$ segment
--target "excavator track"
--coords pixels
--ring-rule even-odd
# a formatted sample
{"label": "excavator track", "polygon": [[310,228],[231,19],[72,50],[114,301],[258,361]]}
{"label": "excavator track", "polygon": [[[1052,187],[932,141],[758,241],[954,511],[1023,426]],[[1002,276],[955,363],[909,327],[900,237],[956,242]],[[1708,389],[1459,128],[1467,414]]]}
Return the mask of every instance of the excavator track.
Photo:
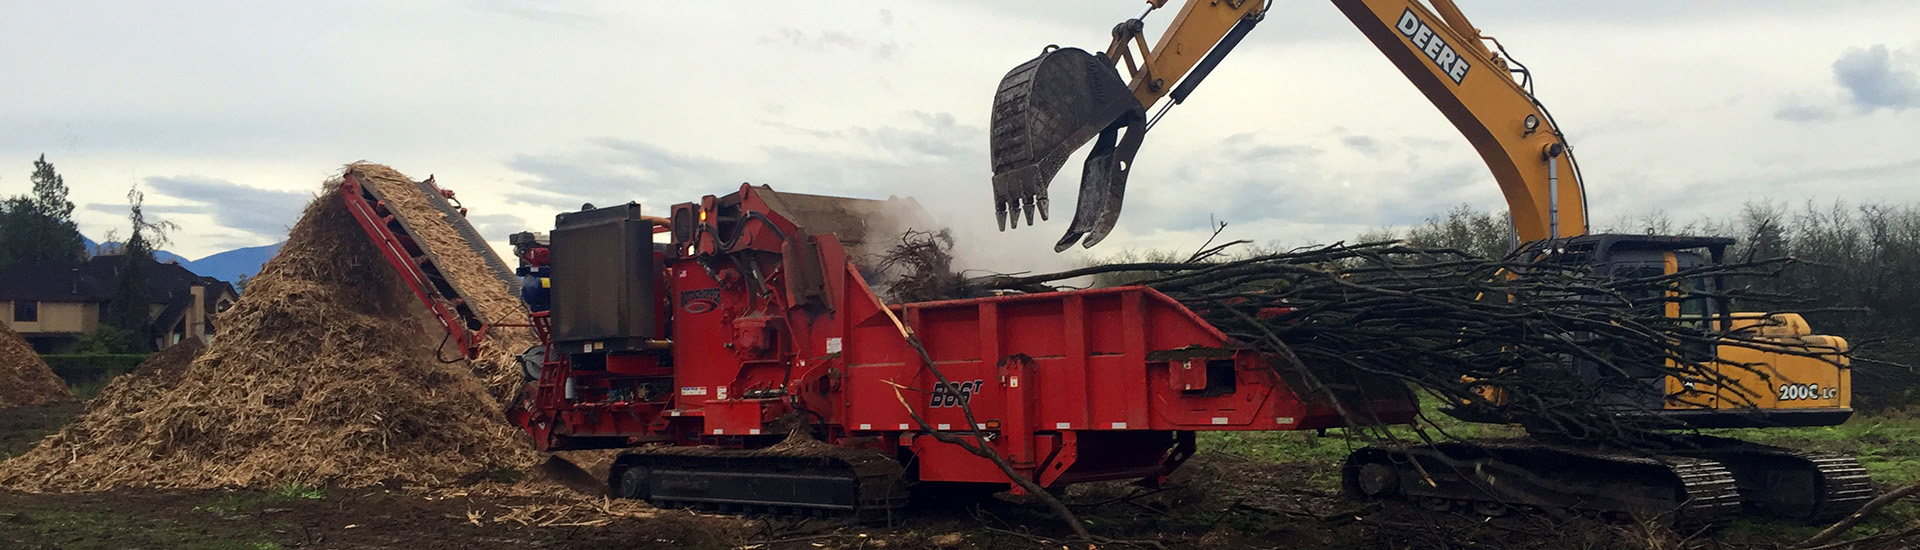
{"label": "excavator track", "polygon": [[1613,519],[1656,520],[1686,532],[1715,530],[1729,524],[1742,510],[1741,493],[1734,473],[1716,460],[1686,456],[1646,454],[1523,440],[1519,441],[1443,443],[1396,450],[1370,446],[1351,454],[1343,471],[1343,481],[1349,493],[1364,498],[1404,497],[1435,511],[1466,511],[1488,515],[1502,515],[1513,510],[1548,509]]}
{"label": "excavator track", "polygon": [[1802,453],[1804,457],[1818,468],[1823,482],[1823,502],[1806,520],[1815,523],[1828,523],[1837,521],[1858,511],[1863,506],[1878,495],[1866,470],[1855,457],[1828,453]]}
{"label": "excavator track", "polygon": [[1734,473],[1740,487],[1744,507],[1753,514],[1780,520],[1825,524],[1850,515],[1875,496],[1875,490],[1866,471],[1854,457],[1832,453],[1802,451],[1710,436],[1677,436],[1665,452],[1719,461]]}
{"label": "excavator track", "polygon": [[886,521],[910,502],[901,463],[878,451],[834,446],[811,441],[804,445],[783,444],[763,449],[744,450],[709,447],[658,447],[633,450],[618,458],[609,474],[609,487],[615,496],[642,499],[658,507],[690,508],[721,513],[808,517],[839,517],[861,522]]}

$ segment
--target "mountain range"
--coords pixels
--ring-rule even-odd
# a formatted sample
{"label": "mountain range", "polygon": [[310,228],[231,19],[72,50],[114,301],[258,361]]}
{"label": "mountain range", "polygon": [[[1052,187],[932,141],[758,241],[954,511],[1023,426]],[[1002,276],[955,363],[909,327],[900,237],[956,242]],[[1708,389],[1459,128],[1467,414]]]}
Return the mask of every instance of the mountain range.
{"label": "mountain range", "polygon": [[[171,251],[159,250],[154,253],[158,261],[176,263],[196,274],[230,282],[257,274],[261,267],[279,251],[284,242],[269,245],[241,248],[212,254],[192,261]],[[82,235],[84,245],[89,252],[94,254],[117,249],[120,243],[115,242],[97,243]]]}

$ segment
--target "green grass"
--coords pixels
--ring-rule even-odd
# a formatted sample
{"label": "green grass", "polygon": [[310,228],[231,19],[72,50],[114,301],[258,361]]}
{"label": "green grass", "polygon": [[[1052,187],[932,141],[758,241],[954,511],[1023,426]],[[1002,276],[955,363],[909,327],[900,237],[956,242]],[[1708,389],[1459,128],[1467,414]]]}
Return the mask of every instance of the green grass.
{"label": "green grass", "polygon": [[1856,456],[1877,483],[1892,485],[1920,484],[1920,419],[1903,415],[1857,416],[1842,425],[1829,427],[1713,430],[1712,434],[1783,447],[1844,453]]}
{"label": "green grass", "polygon": [[325,498],[324,491],[319,488],[310,487],[297,483],[286,483],[275,488],[274,495],[285,500],[320,500]]}
{"label": "green grass", "polygon": [[[1827,526],[1785,523],[1753,522],[1739,519],[1716,537],[1718,541],[1738,546],[1761,547],[1805,540],[1822,531]],[[1890,505],[1846,533],[1837,540],[1853,540],[1888,531],[1902,529],[1911,525],[1911,518],[1920,517],[1920,506],[1908,500]]]}
{"label": "green grass", "polygon": [[77,398],[83,401],[89,400],[96,396],[112,381],[112,376],[98,379],[91,380],[70,384],[69,388],[72,394]]}
{"label": "green grass", "polygon": [[60,540],[62,548],[86,549],[149,548],[175,548],[217,550],[279,550],[283,546],[270,540],[210,538],[190,527],[173,521],[134,521],[101,511],[59,510],[37,510],[24,513],[23,518],[14,520],[13,527],[31,530],[46,540]]}
{"label": "green grass", "polygon": [[[1856,456],[1878,485],[1897,487],[1920,482],[1920,417],[1891,414],[1876,416],[1856,416],[1843,425],[1830,427],[1706,430],[1708,434],[1789,448],[1844,453]],[[1223,452],[1248,458],[1298,466],[1311,473],[1307,481],[1310,489],[1330,492],[1339,491],[1339,469],[1349,451],[1365,443],[1336,431],[1324,436],[1309,432],[1203,432],[1198,435],[1202,451]],[[1804,540],[1819,532],[1824,526],[1740,520],[1714,537],[1716,541],[1734,548],[1764,548]],[[1524,434],[1520,429],[1505,426],[1470,424],[1436,413],[1430,403],[1421,424],[1436,438],[1438,430],[1466,439],[1515,437]],[[1911,499],[1888,506],[1840,538],[1849,540],[1911,525],[1911,518],[1920,517],[1920,504]],[[1411,438],[1414,432],[1407,428],[1396,428],[1390,431],[1397,437]]]}
{"label": "green grass", "polygon": [[115,522],[112,516],[104,512],[90,511],[44,510],[27,512],[26,517],[42,532],[71,532],[79,534],[100,534],[110,530]]}
{"label": "green grass", "polygon": [[[1707,430],[1709,434],[1795,449],[1835,452],[1856,456],[1878,484],[1896,486],[1920,483],[1920,417],[1891,414],[1882,416],[1857,415],[1843,425],[1827,427]],[[1315,468],[1311,481],[1317,488],[1330,489],[1338,486],[1338,468],[1350,450],[1365,444],[1358,438],[1350,438],[1337,430],[1323,436],[1308,432],[1202,432],[1199,436],[1201,449],[1280,463],[1309,465]],[[1463,439],[1508,438],[1524,435],[1523,431],[1514,427],[1463,422],[1441,414],[1433,400],[1427,400],[1422,407],[1425,414],[1417,424],[1431,437],[1442,438],[1441,432]],[[1408,441],[1419,441],[1417,434],[1410,428],[1397,427],[1387,432]]]}
{"label": "green grass", "polygon": [[1311,488],[1324,491],[1336,490],[1340,483],[1339,467],[1353,447],[1349,445],[1345,438],[1334,435],[1323,437],[1310,432],[1201,432],[1198,436],[1198,448],[1277,463],[1308,465],[1309,476],[1308,483]]}
{"label": "green grass", "polygon": [[252,510],[260,507],[261,501],[260,495],[252,492],[232,492],[211,503],[196,506],[192,509],[223,516],[233,514],[237,512]]}
{"label": "green grass", "polygon": [[[1312,473],[1308,480],[1311,488],[1327,491],[1338,490],[1340,481],[1340,467],[1350,452],[1368,443],[1357,434],[1348,434],[1342,429],[1323,434],[1307,431],[1261,432],[1202,432],[1197,435],[1200,449],[1278,463],[1308,465]],[[1514,427],[1473,423],[1457,420],[1441,412],[1437,401],[1429,399],[1422,402],[1422,415],[1413,427],[1394,427],[1387,430],[1387,435],[1406,441],[1423,441],[1421,434],[1436,440],[1443,440],[1450,436],[1463,439],[1496,439],[1522,436],[1524,432]]]}
{"label": "green grass", "polygon": [[325,490],[296,483],[287,483],[278,486],[267,492],[249,491],[234,491],[206,504],[195,506],[193,510],[224,516],[261,509],[271,505],[303,500],[321,500],[325,498]]}

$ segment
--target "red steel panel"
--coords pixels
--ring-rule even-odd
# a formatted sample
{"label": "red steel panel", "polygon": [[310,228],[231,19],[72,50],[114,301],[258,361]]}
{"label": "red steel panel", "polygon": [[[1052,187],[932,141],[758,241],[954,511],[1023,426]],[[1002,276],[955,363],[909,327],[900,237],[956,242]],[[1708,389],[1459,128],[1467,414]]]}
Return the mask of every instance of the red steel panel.
{"label": "red steel panel", "polygon": [[[886,306],[878,299],[850,263],[848,253],[832,235],[806,235],[743,185],[741,192],[674,209],[697,214],[702,224],[723,209],[736,226],[722,241],[711,228],[685,237],[663,261],[662,320],[671,319],[672,356],[612,358],[574,370],[569,356],[552,353],[538,386],[536,403],[521,422],[545,448],[662,441],[760,447],[780,440],[766,425],[779,416],[801,414],[826,427],[828,441],[845,443],[848,436],[899,440],[924,481],[1007,482],[990,462],[924,435],[909,410],[940,431],[978,431],[1024,475],[1048,484],[1164,475],[1190,451],[1191,431],[1308,429],[1343,425],[1330,407],[1301,399],[1262,352],[1230,339],[1182,304],[1148,287],[1129,287],[1015,295]],[[641,397],[617,387],[640,377],[671,378],[670,397]],[[1411,402],[1383,400],[1380,419],[1403,422],[1414,412]],[[950,385],[938,387],[930,370],[902,333],[911,330]],[[959,403],[969,404],[981,425],[969,427]]]}

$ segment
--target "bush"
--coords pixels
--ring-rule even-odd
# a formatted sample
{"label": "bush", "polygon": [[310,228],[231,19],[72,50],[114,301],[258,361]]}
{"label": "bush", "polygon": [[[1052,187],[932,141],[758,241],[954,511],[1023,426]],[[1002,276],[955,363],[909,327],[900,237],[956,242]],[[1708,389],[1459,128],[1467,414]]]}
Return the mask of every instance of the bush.
{"label": "bush", "polygon": [[133,370],[146,358],[147,354],[51,354],[41,356],[52,371],[70,385],[78,385],[108,379]]}
{"label": "bush", "polygon": [[93,355],[102,354],[127,354],[139,352],[140,336],[133,332],[105,324],[100,324],[93,330],[80,336],[72,353]]}

